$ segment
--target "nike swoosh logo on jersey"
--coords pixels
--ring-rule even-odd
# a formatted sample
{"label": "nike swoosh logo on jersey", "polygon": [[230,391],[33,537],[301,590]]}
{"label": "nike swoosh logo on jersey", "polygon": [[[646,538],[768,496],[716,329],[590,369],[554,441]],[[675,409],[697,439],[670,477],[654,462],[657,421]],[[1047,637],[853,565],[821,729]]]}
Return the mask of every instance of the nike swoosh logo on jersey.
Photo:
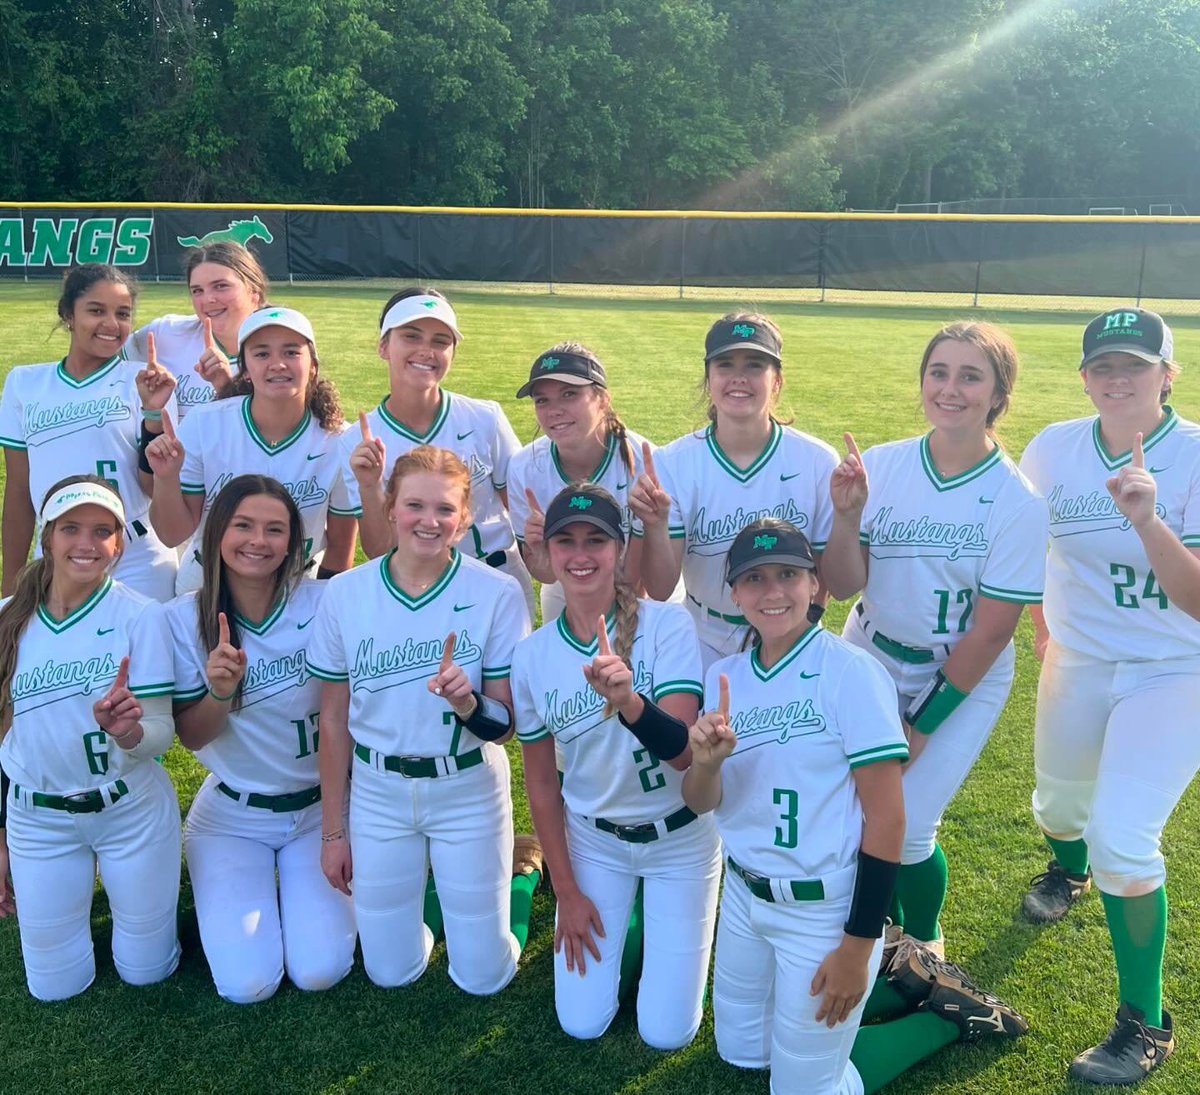
{"label": "nike swoosh logo on jersey", "polygon": [[616,491],[621,491],[627,488],[629,482],[623,482],[616,485]]}
{"label": "nike swoosh logo on jersey", "polygon": [[803,473],[793,473],[791,474],[780,474],[780,482],[786,482],[797,477]]}
{"label": "nike swoosh logo on jersey", "polygon": [[1164,472],[1169,469],[1170,465],[1161,468],[1151,467],[1148,469],[1151,474],[1159,474]]}
{"label": "nike swoosh logo on jersey", "polygon": [[97,635],[100,636],[107,635],[115,630],[114,626],[109,628],[101,628],[97,630]]}
{"label": "nike swoosh logo on jersey", "polygon": [[322,457],[326,454],[323,452],[319,453],[306,455],[306,461],[311,461]]}
{"label": "nike swoosh logo on jersey", "polygon": [[470,436],[476,431],[472,430],[465,433],[456,434],[457,440],[461,441]]}
{"label": "nike swoosh logo on jersey", "polygon": [[813,679],[819,677],[821,673],[807,673],[800,671],[799,675],[801,679],[806,679],[804,680]]}
{"label": "nike swoosh logo on jersey", "polygon": [[993,504],[996,499],[990,499],[980,496],[978,500],[980,504]]}
{"label": "nike swoosh logo on jersey", "polygon": [[475,606],[473,602],[472,604],[460,605],[456,604],[452,607],[454,612],[460,612],[466,610]]}
{"label": "nike swoosh logo on jersey", "polygon": [[315,618],[315,616],[310,618],[302,623],[297,623],[297,629],[302,630],[306,628]]}

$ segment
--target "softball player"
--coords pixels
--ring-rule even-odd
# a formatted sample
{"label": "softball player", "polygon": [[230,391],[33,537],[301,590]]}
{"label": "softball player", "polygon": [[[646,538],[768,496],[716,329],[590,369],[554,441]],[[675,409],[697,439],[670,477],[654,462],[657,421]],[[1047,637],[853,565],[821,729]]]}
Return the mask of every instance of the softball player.
{"label": "softball player", "polygon": [[832,475],[831,488],[835,517],[821,571],[831,593],[841,600],[863,592],[844,629],[844,639],[873,655],[887,670],[896,687],[909,741],[910,761],[902,773],[907,824],[893,910],[895,963],[902,966],[909,944],[933,945],[942,956],[941,912],[947,888],[947,862],[936,837],[941,818],[979,756],[1007,700],[1014,674],[1013,634],[1024,605],[1041,603],[1047,530],[1046,504],[995,441],[993,426],[1007,409],[1017,373],[1017,350],[1006,334],[992,324],[971,322],[945,326],[927,344],[919,370],[923,411],[931,429],[925,436],[878,446],[861,455],[848,433],[849,454]]}
{"label": "softball player", "polygon": [[233,380],[233,365],[238,355],[238,332],[243,322],[269,299],[269,282],[258,260],[247,248],[235,242],[221,242],[189,250],[184,269],[195,315],[165,314],[131,334],[121,355],[139,361],[148,360],[150,336],[154,337],[159,361],[175,376],[179,419],[183,418],[194,408],[211,402]]}
{"label": "softball player", "polygon": [[[336,388],[320,375],[313,330],[307,318],[293,309],[270,307],[255,312],[240,328],[239,377],[225,390],[224,397],[188,416],[176,434],[167,415],[162,435],[146,446],[146,459],[154,474],[150,519],[168,544],[179,545],[196,532],[196,542],[203,542],[203,524],[212,499],[235,474],[252,473],[267,475],[283,483],[302,514],[306,566],[320,561],[319,578],[348,569],[354,555],[355,523],[342,476],[340,439],[345,427]],[[198,588],[202,566],[198,551],[181,566],[177,587],[180,593]]]}
{"label": "softball player", "polygon": [[125,548],[114,576],[134,590],[161,602],[172,597],[177,562],[174,553],[161,542],[148,520],[149,496],[138,476],[139,436],[147,436],[148,422],[174,407],[171,375],[157,365],[151,338],[145,364],[122,361],[118,353],[129,332],[138,286],[127,274],[112,266],[92,264],[67,271],[58,303],[58,316],[70,335],[69,351],[60,362],[16,367],[7,376],[0,401],[0,444],[4,449],[6,475],[3,526],[3,593],[12,594],[36,533],[36,509],[52,484],[68,472],[96,474],[111,484],[126,502]]}
{"label": "softball player", "polygon": [[[528,922],[510,925],[510,884],[513,843],[509,763],[500,743],[512,735],[509,676],[513,647],[529,631],[523,596],[516,580],[458,552],[454,546],[469,529],[469,469],[452,453],[422,445],[396,460],[385,497],[397,540],[393,551],[334,580],[316,616],[308,653],[309,672],[322,680],[320,767],[323,817],[322,867],[332,886],[353,896],[366,973],[380,987],[404,985],[422,976],[434,938],[421,919],[430,858],[442,908],[451,979],[467,992],[482,995],[497,992],[513,978]],[[537,874],[514,879],[526,916]],[[349,793],[349,822],[343,819]]]}
{"label": "softball player", "polygon": [[211,771],[189,810],[184,840],[203,947],[219,994],[234,1003],[253,1003],[272,997],[286,972],[295,986],[310,990],[329,988],[350,971],[356,939],[351,899],[328,886],[320,868],[321,809],[317,755],[320,682],[308,673],[304,649],[327,583],[301,579],[304,560],[300,513],[282,484],[260,475],[233,478],[215,497],[205,529],[203,582],[200,591],[179,597],[168,609],[175,659],[175,712],[180,740]]}
{"label": "softball player", "polygon": [[750,520],[768,515],[787,520],[806,532],[819,554],[833,525],[828,481],[839,460],[829,445],[780,423],[773,414],[782,386],[782,337],[769,318],[749,312],[724,316],[711,327],[705,341],[705,386],[709,394],[709,427],[671,442],[649,463],[630,496],[630,506],[645,528],[642,576],[648,594],[660,600],[669,597],[682,573],[688,605],[696,625],[705,665],[738,650],[746,632],[746,619],[735,611],[723,580],[723,560],[734,537]]}
{"label": "softball player", "polygon": [[41,1000],[65,999],[86,990],[96,974],[89,919],[98,863],[113,918],[112,952],[118,975],[129,984],[148,984],[168,978],[179,962],[176,917],[180,872],[179,807],[173,786],[154,756],[167,750],[173,737],[169,698],[173,684],[169,634],[163,609],[109,576],[121,553],[127,518],[117,493],[104,478],[74,475],[52,485],[40,509],[42,554],[22,572],[14,594],[0,607],[0,700],[6,732],[0,745],[3,796],[0,800],[0,879],[11,869],[29,992]]}
{"label": "softball player", "polygon": [[[720,872],[719,847],[710,818],[699,819],[682,803],[682,772],[690,761],[686,727],[696,719],[701,689],[699,648],[689,616],[682,607],[641,600],[621,576],[625,512],[609,492],[592,484],[574,484],[558,494],[546,511],[544,536],[551,570],[566,599],[563,613],[518,645],[513,661],[513,694],[531,812],[554,878],[557,901],[555,994],[559,1022],[575,1038],[599,1038],[615,1017],[625,930],[641,880],[645,915],[644,962],[638,997],[638,1025],[643,1040],[658,1049],[677,1049],[691,1042],[699,1026],[713,933]],[[564,767],[560,792],[554,745],[560,746]],[[593,659],[579,676],[580,657]]]}
{"label": "softball player", "polygon": [[575,482],[593,482],[609,491],[623,505],[623,531],[629,538],[624,567],[626,578],[635,589],[640,586],[641,524],[629,511],[631,489],[644,469],[644,453],[652,449],[646,439],[628,430],[613,408],[604,367],[595,353],[577,342],[561,342],[538,356],[531,367],[529,379],[517,392],[517,399],[531,397],[542,435],[513,455],[509,471],[509,499],[514,530],[529,572],[541,582],[542,621],[554,620],[562,610],[562,593],[554,582],[542,533],[545,508],[564,487]]}
{"label": "softball player", "polygon": [[691,729],[692,763],[683,780],[683,800],[699,814],[713,810],[729,864],[719,922],[714,980],[714,1017],[718,1054],[741,1068],[771,1068],[771,1090],[779,1095],[851,1095],[876,1091],[906,1068],[960,1037],[1013,1036],[1027,1028],[1013,1009],[971,984],[959,970],[920,950],[894,983],[920,1010],[901,1020],[856,1031],[883,945],[882,932],[898,865],[905,819],[900,769],[908,754],[889,674],[870,657],[810,623],[807,615],[818,590],[815,556],[804,533],[788,522],[767,518],[752,522],[734,538],[728,555],[727,576],[734,603],[751,625],[752,649],[716,663],[707,671],[704,714]]}
{"label": "softball player", "polygon": [[1035,729],[1036,786],[1032,809],[1055,857],[1025,899],[1024,910],[1033,921],[1058,920],[1090,886],[1092,871],[1102,897],[1116,958],[1120,1006],[1109,1038],[1074,1059],[1070,1075],[1094,1083],[1133,1083],[1163,1062],[1175,1047],[1171,1016],[1162,1008],[1162,969],[1167,923],[1166,873],[1159,837],[1174,808],[1200,766],[1200,740],[1185,713],[1200,707],[1200,643],[1194,560],[1200,548],[1200,426],[1180,419],[1166,403],[1175,373],[1171,330],[1155,312],[1120,307],[1095,318],[1084,331],[1081,376],[1098,415],[1048,426],[1030,442],[1020,466],[1050,502],[1050,535],[1044,615],[1034,613],[1039,652],[1044,652]]}
{"label": "softball player", "polygon": [[375,410],[360,416],[360,434],[349,431],[342,438],[342,461],[350,507],[359,518],[363,548],[369,559],[386,553],[395,541],[383,506],[383,484],[395,459],[420,444],[432,444],[455,452],[470,470],[474,520],[463,543],[465,552],[517,578],[525,592],[531,620],[534,612],[532,582],[517,549],[507,509],[506,479],[509,461],[521,446],[499,403],[454,394],[441,387],[462,338],[452,306],[438,291],[409,288],[394,294],[385,305],[380,320],[379,357],[388,363],[390,391]]}

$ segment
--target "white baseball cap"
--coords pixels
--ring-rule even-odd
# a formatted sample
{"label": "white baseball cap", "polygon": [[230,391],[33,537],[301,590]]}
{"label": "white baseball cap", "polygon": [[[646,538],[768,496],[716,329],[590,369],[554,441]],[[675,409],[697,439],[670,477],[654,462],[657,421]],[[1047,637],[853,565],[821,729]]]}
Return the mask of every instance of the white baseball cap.
{"label": "white baseball cap", "polygon": [[98,484],[89,482],[79,482],[66,485],[53,493],[44,503],[40,517],[43,524],[56,519],[74,508],[84,505],[97,505],[113,514],[123,526],[126,520],[123,504],[116,492]]}
{"label": "white baseball cap", "polygon": [[255,332],[270,326],[281,326],[300,335],[311,343],[315,352],[315,335],[311,324],[307,317],[295,309],[283,307],[267,306],[250,314],[242,324],[238,336],[239,347]]}
{"label": "white baseball cap", "polygon": [[456,315],[449,302],[442,298],[429,295],[419,295],[402,298],[389,308],[382,321],[379,336],[383,338],[390,330],[401,327],[423,318],[434,318],[446,325],[452,333],[456,344],[462,341],[463,336],[457,325]]}

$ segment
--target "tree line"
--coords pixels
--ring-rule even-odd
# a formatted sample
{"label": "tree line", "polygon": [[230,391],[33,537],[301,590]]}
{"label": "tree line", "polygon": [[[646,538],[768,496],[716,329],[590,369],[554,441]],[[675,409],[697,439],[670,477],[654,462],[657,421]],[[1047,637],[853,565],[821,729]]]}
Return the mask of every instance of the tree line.
{"label": "tree line", "polygon": [[6,35],[0,59],[0,196],[9,200],[195,200],[635,208],[830,209],[991,196],[1166,193],[1200,196],[1200,0],[527,0],[0,0]]}

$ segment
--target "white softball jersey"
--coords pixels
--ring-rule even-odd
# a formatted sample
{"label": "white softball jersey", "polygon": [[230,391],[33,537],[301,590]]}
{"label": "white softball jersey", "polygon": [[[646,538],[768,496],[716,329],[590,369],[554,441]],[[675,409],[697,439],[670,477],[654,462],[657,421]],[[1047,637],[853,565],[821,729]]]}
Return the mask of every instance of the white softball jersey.
{"label": "white softball jersey", "polygon": [[[599,652],[596,638],[585,644],[570,631],[565,612],[519,644],[513,660],[512,680],[518,740],[527,745],[552,735],[564,758],[563,797],[572,811],[586,818],[598,817],[620,824],[635,824],[662,819],[682,807],[682,774],[652,755],[615,715],[604,718],[605,701],[589,686],[581,671]],[[681,606],[642,600],[630,660],[634,676],[633,689],[657,701],[677,692],[702,696],[700,650],[690,617]],[[615,616],[607,616],[610,643],[615,643]]]}
{"label": "white softball jersey", "polygon": [[321,680],[350,683],[349,731],[355,742],[387,755],[435,757],[468,753],[482,742],[456,722],[448,703],[428,690],[427,683],[438,672],[447,637],[456,633],[455,660],[479,692],[487,680],[504,680],[510,676],[513,648],[529,631],[524,595],[516,579],[454,551],[443,575],[422,595],[412,598],[394,583],[389,568],[393,552],[332,578],[313,626],[308,653],[309,671]]}
{"label": "white softball jersey", "polygon": [[671,498],[669,537],[686,541],[681,565],[689,606],[701,641],[718,650],[732,650],[744,632],[745,622],[730,597],[724,576],[726,554],[737,534],[752,521],[766,516],[787,520],[806,534],[816,552],[823,551],[832,527],[833,515],[828,483],[839,458],[829,444],[776,422],[763,452],[747,469],[738,468],[719,447],[713,427],[680,438],[665,447],[655,461],[661,485]]}
{"label": "white softball jersey", "polygon": [[727,852],[744,869],[778,880],[816,880],[854,865],[861,844],[862,812],[851,770],[868,764],[908,758],[907,743],[898,717],[895,687],[883,666],[871,656],[814,625],[770,670],[760,664],[757,648],[713,663],[705,678],[705,710],[717,709],[720,673],[729,676],[730,721],[738,743],[721,767],[722,797],[714,815]]}
{"label": "white softball jersey", "polygon": [[[530,489],[544,512],[556,495],[572,482],[562,469],[556,444],[542,435],[515,454],[510,462],[508,492],[511,519],[517,540],[522,542],[529,512],[525,489]],[[629,496],[638,478],[644,472],[642,446],[648,440],[633,431],[626,431],[634,466],[633,474],[628,471],[616,437],[610,434],[607,450],[594,471],[585,480],[608,490],[622,507],[622,528],[626,538],[642,535],[641,521],[634,518],[629,508]]]}
{"label": "white softball jersey", "polygon": [[[1057,644],[1085,655],[1107,661],[1154,660],[1200,654],[1200,623],[1169,602],[1151,569],[1140,538],[1114,504],[1105,483],[1131,461],[1131,452],[1110,455],[1101,439],[1099,419],[1094,417],[1050,425],[1034,438],[1024,452],[1020,467],[1049,503],[1050,548],[1047,562],[1045,615],[1050,634]],[[1158,517],[1190,548],[1200,547],[1200,425],[1181,419],[1169,406],[1162,424],[1144,439],[1145,465],[1156,481]]]}
{"label": "white softball jersey", "polygon": [[139,698],[169,696],[174,688],[171,642],[163,606],[107,578],[89,599],[63,620],[55,619],[40,605],[21,636],[11,689],[13,722],[0,747],[0,766],[11,780],[24,788],[51,793],[69,793],[101,787],[121,778],[133,766],[150,762],[133,757],[113,743],[97,724],[91,709],[111,688],[123,657],[129,656],[129,689]]}
{"label": "white softball jersey", "polygon": [[[123,358],[144,362],[148,355],[148,334],[154,333],[157,361],[174,375],[177,382],[174,394],[178,405],[178,418],[183,419],[194,408],[213,402],[216,394],[212,385],[194,370],[206,350],[202,321],[194,315],[167,314],[132,332],[121,353]],[[232,371],[237,372],[237,349],[228,350],[214,337],[217,347],[230,360]]]}
{"label": "white softball jersey", "polygon": [[[385,483],[398,457],[421,445],[432,445],[454,452],[466,465],[471,475],[471,507],[473,522],[460,548],[479,558],[514,547],[514,533],[500,493],[506,487],[509,462],[521,446],[500,404],[442,391],[440,410],[426,434],[416,434],[388,412],[386,398],[367,417],[373,436],[384,441],[387,462]],[[350,455],[361,440],[360,430],[351,425],[341,438],[341,462],[349,508],[357,518],[362,516],[360,489],[350,467]]]}
{"label": "white softball jersey", "polygon": [[141,400],[136,388],[136,375],[145,365],[115,357],[86,379],[78,382],[66,372],[64,362],[18,366],[8,374],[0,401],[0,446],[28,453],[30,498],[36,514],[48,490],[58,480],[72,474],[95,474],[109,481],[120,493],[128,523],[144,518],[151,502],[138,481],[138,444],[141,428]]}
{"label": "white softball jersey", "polygon": [[[311,788],[319,782],[317,759],[320,682],[307,671],[306,647],[327,582],[305,579],[258,624],[237,616],[241,647],[247,658],[241,710],[229,710],[225,727],[213,741],[196,752],[201,763],[235,791],[286,794]],[[175,683],[173,699],[179,704],[201,700],[209,689],[206,669],[209,651],[202,647],[198,627],[197,593],[188,593],[166,606],[174,650]]]}
{"label": "white softball jersey", "polygon": [[954,646],[968,632],[978,597],[1021,604],[1040,604],[1044,586],[1044,555],[1049,531],[1045,501],[999,446],[976,466],[952,477],[942,477],[933,462],[927,436],[877,446],[863,453],[871,493],[861,521],[860,541],[869,551],[868,581],[862,599],[867,618],[875,629],[895,641],[914,647]]}
{"label": "white softball jersey", "polygon": [[353,516],[341,471],[341,432],[324,431],[316,417],[307,411],[292,434],[273,446],[261,435],[250,414],[251,395],[223,399],[196,409],[181,425],[177,433],[186,453],[179,480],[184,495],[204,495],[204,509],[192,542],[197,548],[202,541],[204,524],[214,498],[229,481],[241,474],[263,474],[281,482],[297,505],[303,522],[305,561],[324,550],[326,539],[326,522],[328,514]]}

